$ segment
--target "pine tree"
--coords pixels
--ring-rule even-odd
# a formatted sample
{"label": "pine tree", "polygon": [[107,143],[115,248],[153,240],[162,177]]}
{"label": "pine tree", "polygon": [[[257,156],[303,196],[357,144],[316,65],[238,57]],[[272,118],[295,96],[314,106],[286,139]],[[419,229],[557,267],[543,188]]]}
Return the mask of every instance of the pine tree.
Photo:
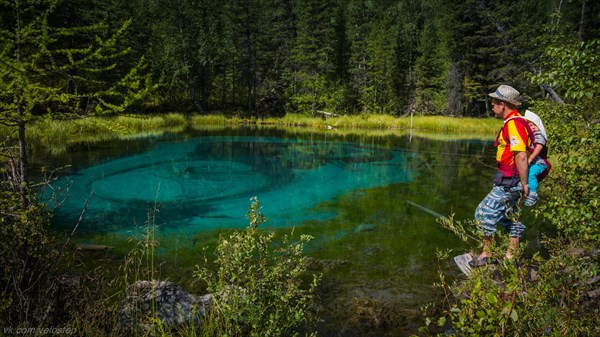
{"label": "pine tree", "polygon": [[418,55],[419,37],[423,19],[420,4],[411,1],[399,3],[390,7],[390,13],[397,24],[396,29],[397,31],[394,38],[396,40],[395,44],[396,70],[394,75],[393,73],[395,92],[395,97],[398,113],[402,113],[402,115],[409,113],[415,99],[416,76],[415,75],[415,65]]}
{"label": "pine tree", "polygon": [[172,98],[177,102],[176,106],[180,109],[190,108],[194,111],[203,113],[207,112],[216,69],[231,56],[232,45],[228,37],[229,32],[224,19],[224,3],[205,0],[160,0],[153,4],[150,11],[156,19],[150,38],[150,59],[156,72],[164,73],[166,85],[166,96]]}
{"label": "pine tree", "polygon": [[368,0],[351,0],[348,6],[347,22],[349,27],[347,32],[351,50],[349,66],[349,71],[351,75],[352,91],[357,98],[359,103],[361,112],[366,113],[369,107],[373,88],[369,86],[369,51],[367,47],[368,41],[375,15],[375,9],[373,3]]}
{"label": "pine tree", "polygon": [[62,2],[56,0],[34,1],[12,1],[2,0],[0,4],[1,21],[0,32],[0,112],[0,122],[18,129],[19,158],[14,159],[17,170],[13,178],[19,187],[22,206],[29,207],[29,170],[26,141],[26,124],[40,116],[75,116],[91,114],[121,112],[154,89],[148,76],[143,75],[145,65],[142,58],[133,68],[120,72],[117,66],[117,60],[128,52],[119,48],[118,41],[130,23],[126,21],[114,34],[106,35],[106,24],[100,23],[82,26],[73,26],[61,19]]}
{"label": "pine tree", "polygon": [[416,62],[417,87],[416,88],[416,100],[414,108],[417,113],[426,114],[440,114],[446,112],[447,108],[447,77],[449,73],[449,59],[447,43],[447,39],[444,30],[444,16],[445,11],[442,10],[442,3],[433,1],[428,5],[432,6],[426,9],[425,17],[427,18],[421,31],[419,43],[419,48],[420,54]]}
{"label": "pine tree", "polygon": [[331,18],[337,13],[336,8],[339,4],[331,0],[318,2],[307,0],[303,0],[296,3],[295,11],[297,19],[297,34],[292,59],[286,78],[288,85],[286,92],[289,110],[314,113],[327,102],[331,93],[327,90],[330,86],[331,80],[335,78],[336,70],[335,48],[336,44],[336,21]]}
{"label": "pine tree", "polygon": [[284,109],[285,73],[290,65],[296,33],[296,19],[294,15],[294,0],[269,0],[261,13],[259,27],[260,33],[257,37],[257,75],[257,109],[260,114],[283,115]]}
{"label": "pine tree", "polygon": [[502,83],[511,84],[506,75],[504,68],[509,60],[506,54],[506,45],[498,28],[499,20],[509,20],[510,4],[503,3],[499,4],[490,4],[481,0],[469,0],[461,3],[449,3],[450,21],[454,26],[448,30],[450,34],[449,40],[451,62],[456,66],[462,80],[461,89],[463,100],[463,110],[461,114],[480,116],[485,114],[488,110],[486,98],[491,89]]}
{"label": "pine tree", "polygon": [[237,66],[240,75],[239,79],[245,90],[242,97],[245,97],[247,111],[251,113],[255,111],[256,105],[258,73],[258,46],[260,37],[262,33],[262,16],[265,10],[264,2],[255,0],[235,0],[230,3],[228,11],[231,17],[230,21],[233,34],[233,44],[235,47],[235,53],[239,57]]}
{"label": "pine tree", "polygon": [[379,9],[375,12],[379,13],[371,26],[371,30],[368,37],[367,44],[367,86],[362,90],[361,100],[368,111],[374,113],[395,114],[402,109],[401,102],[396,84],[398,77],[403,78],[409,78],[401,72],[410,72],[410,68],[413,64],[404,69],[409,63],[414,63],[414,60],[399,58],[399,53],[408,52],[399,47],[399,43],[406,46],[399,36],[402,31],[402,27],[406,22],[399,23],[397,12],[389,10]]}

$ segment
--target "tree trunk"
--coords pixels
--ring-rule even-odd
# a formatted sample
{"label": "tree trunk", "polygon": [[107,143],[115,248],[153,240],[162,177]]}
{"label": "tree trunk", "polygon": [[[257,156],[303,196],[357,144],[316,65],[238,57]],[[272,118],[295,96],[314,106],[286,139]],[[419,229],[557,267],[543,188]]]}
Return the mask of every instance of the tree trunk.
{"label": "tree trunk", "polygon": [[581,12],[579,26],[578,34],[578,38],[580,42],[583,41],[584,28],[585,20],[585,10],[586,0],[583,0],[582,3],[581,8]]}
{"label": "tree trunk", "polygon": [[204,107],[201,100],[198,99],[198,95],[195,89],[195,87],[190,75],[189,74],[187,75],[187,79],[189,90],[190,96],[195,107],[198,112],[203,113],[205,112]]}
{"label": "tree trunk", "polygon": [[[23,208],[27,208],[29,206],[28,185],[28,161],[26,149],[26,139],[25,135],[26,127],[26,122],[21,118],[18,123],[19,152],[19,163],[18,167],[19,173],[19,177],[14,177],[18,180],[15,182],[19,184],[19,190],[22,206]],[[18,106],[19,115],[22,115],[22,107]]]}
{"label": "tree trunk", "polygon": [[559,96],[553,88],[548,85],[544,84],[541,85],[541,86],[544,91],[548,93],[555,102],[562,104],[564,104],[564,100]]}
{"label": "tree trunk", "polygon": [[205,112],[202,102],[198,98],[195,86],[191,72],[192,72],[193,67],[192,67],[189,55],[189,47],[185,37],[186,29],[184,22],[185,16],[184,2],[179,2],[178,5],[178,24],[179,32],[183,50],[183,61],[184,65],[187,69],[186,76],[186,80],[188,87],[190,97],[197,111],[203,113]]}
{"label": "tree trunk", "polygon": [[[29,205],[28,188],[28,161],[26,149],[26,127],[25,112],[21,103],[17,103],[18,127],[19,153],[18,174],[21,177],[13,177],[19,185],[19,190],[22,206],[25,210]],[[21,60],[21,38],[22,34],[21,27],[21,20],[19,2],[15,0],[16,15],[17,19],[16,40],[16,59],[18,65]],[[20,101],[20,96],[16,101]]]}

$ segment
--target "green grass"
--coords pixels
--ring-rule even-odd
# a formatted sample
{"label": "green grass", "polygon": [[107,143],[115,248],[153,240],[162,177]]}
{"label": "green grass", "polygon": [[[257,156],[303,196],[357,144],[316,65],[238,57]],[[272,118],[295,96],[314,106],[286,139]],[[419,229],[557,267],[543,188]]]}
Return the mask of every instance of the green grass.
{"label": "green grass", "polygon": [[[411,117],[396,117],[388,115],[344,115],[337,117],[330,117],[326,119],[299,114],[288,114],[284,117],[278,118],[271,117],[262,119],[251,118],[246,120],[238,117],[228,117],[217,115],[198,116],[191,118],[190,123],[192,127],[203,127],[209,125],[229,125],[252,124],[267,126],[300,127],[325,130],[329,128],[348,131],[365,130],[373,131],[382,130],[392,131],[397,130],[410,132],[411,128]],[[446,134],[452,134],[456,136],[471,136],[471,138],[489,138],[495,135],[501,124],[499,120],[492,118],[459,118],[439,116],[420,116],[412,118],[412,130],[422,136],[429,133]]]}
{"label": "green grass", "polygon": [[[161,134],[165,132],[176,132],[185,128],[188,123],[187,119],[183,114],[169,113],[168,114],[148,116],[144,115],[123,115],[115,117],[92,117],[69,120],[60,120],[42,119],[34,122],[27,128],[27,140],[32,147],[47,148],[52,154],[59,154],[65,151],[69,144],[84,142],[90,143],[124,137],[141,137],[154,134]],[[4,136],[4,130],[0,130]]]}
{"label": "green grass", "polygon": [[[326,119],[300,114],[289,114],[280,118],[244,118],[237,116],[226,116],[222,114],[200,115],[189,117],[179,113],[169,113],[158,115],[122,115],[114,117],[91,117],[69,120],[38,119],[30,124],[27,130],[28,144],[34,148],[47,149],[50,153],[57,154],[64,153],[70,144],[85,142],[89,143],[125,137],[139,137],[180,131],[188,127],[197,129],[201,128],[246,125],[255,125],[263,127],[282,127],[298,132],[311,132],[320,131],[343,135],[356,134],[367,134],[373,136],[400,135],[410,133],[416,136],[437,139],[489,139],[494,137],[501,124],[499,120],[491,118],[458,118],[439,116],[396,117],[388,115],[343,115]],[[16,135],[15,129],[3,126],[0,130],[0,136],[13,139]]]}
{"label": "green grass", "polygon": [[194,116],[190,118],[189,122],[192,127],[196,127],[206,125],[229,125],[244,124],[243,119],[234,116],[232,117],[228,117],[223,115],[211,114],[209,115],[200,115]]}

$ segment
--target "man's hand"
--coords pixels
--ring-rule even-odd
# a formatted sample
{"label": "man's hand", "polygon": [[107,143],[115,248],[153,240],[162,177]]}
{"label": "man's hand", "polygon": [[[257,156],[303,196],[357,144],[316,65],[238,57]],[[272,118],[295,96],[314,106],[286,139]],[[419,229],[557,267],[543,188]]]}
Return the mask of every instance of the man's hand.
{"label": "man's hand", "polygon": [[529,196],[529,192],[530,192],[528,184],[522,184],[523,190],[523,194],[526,198],[527,197]]}

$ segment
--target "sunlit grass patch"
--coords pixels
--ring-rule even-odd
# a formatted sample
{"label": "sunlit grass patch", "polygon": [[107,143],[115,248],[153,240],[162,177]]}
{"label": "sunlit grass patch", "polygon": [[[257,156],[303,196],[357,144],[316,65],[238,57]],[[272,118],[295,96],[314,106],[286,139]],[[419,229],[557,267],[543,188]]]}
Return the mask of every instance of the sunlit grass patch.
{"label": "sunlit grass patch", "polygon": [[[320,114],[313,116],[305,114],[290,113],[283,117],[255,118],[244,118],[239,115],[210,114],[188,117],[180,113],[169,113],[158,115],[139,115],[131,114],[112,117],[89,117],[70,120],[56,120],[49,118],[43,118],[31,123],[27,130],[28,141],[31,146],[48,149],[55,154],[64,152],[69,144],[81,142],[95,142],[118,138],[141,137],[169,132],[178,132],[186,127],[199,128],[244,125],[255,125],[273,127],[289,127],[298,130],[308,129],[311,133],[320,130],[338,134],[373,132],[380,134],[396,134],[409,133],[423,137],[441,139],[470,138],[486,139],[494,137],[501,124],[499,120],[491,118],[463,118],[440,116],[397,117],[389,115],[372,114],[331,116]],[[2,127],[0,133],[5,138],[17,136],[14,128]]]}
{"label": "sunlit grass patch", "polygon": [[167,113],[169,114],[148,116],[142,115],[126,115],[118,116],[113,120],[116,124],[121,126],[127,130],[136,132],[141,131],[148,131],[166,127],[179,126],[185,125],[187,122],[184,115],[175,113]]}
{"label": "sunlit grass patch", "polygon": [[29,143],[35,147],[48,148],[50,152],[56,154],[64,152],[69,144],[81,142],[95,142],[122,137],[143,136],[150,134],[159,134],[169,131],[175,132],[181,130],[188,124],[185,115],[174,113],[169,113],[162,115],[123,115],[115,117],[90,117],[71,120],[57,120],[46,118],[31,123],[27,130],[27,138]]}
{"label": "sunlit grass patch", "polygon": [[340,115],[336,117],[326,116],[325,117],[319,116],[314,117],[300,114],[288,114],[282,118],[270,118],[257,120],[256,123],[261,124],[292,126],[305,126],[320,129],[326,128],[355,129],[388,130],[390,129],[411,130],[409,129],[433,132],[456,133],[473,133],[494,135],[497,131],[501,124],[499,120],[491,118],[463,118],[439,116],[435,116],[397,117],[389,115],[378,115],[374,114],[358,115]]}
{"label": "sunlit grass patch", "polygon": [[[264,125],[273,125],[303,127],[309,127],[317,129],[325,129],[329,128],[346,129],[391,130],[415,130],[431,132],[458,134],[472,134],[493,136],[500,126],[500,121],[492,118],[463,118],[439,116],[435,116],[397,117],[389,115],[368,114],[360,115],[338,115],[334,117],[325,115],[312,116],[303,114],[290,113],[285,116],[280,118],[250,119],[237,119],[234,123],[248,123]],[[207,117],[200,121],[211,121]],[[223,120],[221,123],[226,124]],[[208,122],[204,124],[212,124]]]}
{"label": "sunlit grass patch", "polygon": [[307,115],[303,114],[294,113],[290,113],[285,116],[280,118],[267,118],[263,121],[260,121],[261,124],[271,124],[289,126],[301,126],[320,127],[324,127],[326,124],[324,120],[320,118]]}
{"label": "sunlit grass patch", "polygon": [[[471,133],[475,132],[495,135],[502,123],[497,119],[489,118],[461,118],[441,116],[420,116],[413,118],[413,129],[442,132],[465,133]],[[410,119],[410,117],[405,117],[405,119]]]}
{"label": "sunlit grass patch", "polygon": [[189,121],[191,127],[195,127],[205,125],[225,125],[236,124],[239,120],[239,118],[235,117],[230,118],[223,115],[213,114],[208,115],[198,115],[191,117]]}

